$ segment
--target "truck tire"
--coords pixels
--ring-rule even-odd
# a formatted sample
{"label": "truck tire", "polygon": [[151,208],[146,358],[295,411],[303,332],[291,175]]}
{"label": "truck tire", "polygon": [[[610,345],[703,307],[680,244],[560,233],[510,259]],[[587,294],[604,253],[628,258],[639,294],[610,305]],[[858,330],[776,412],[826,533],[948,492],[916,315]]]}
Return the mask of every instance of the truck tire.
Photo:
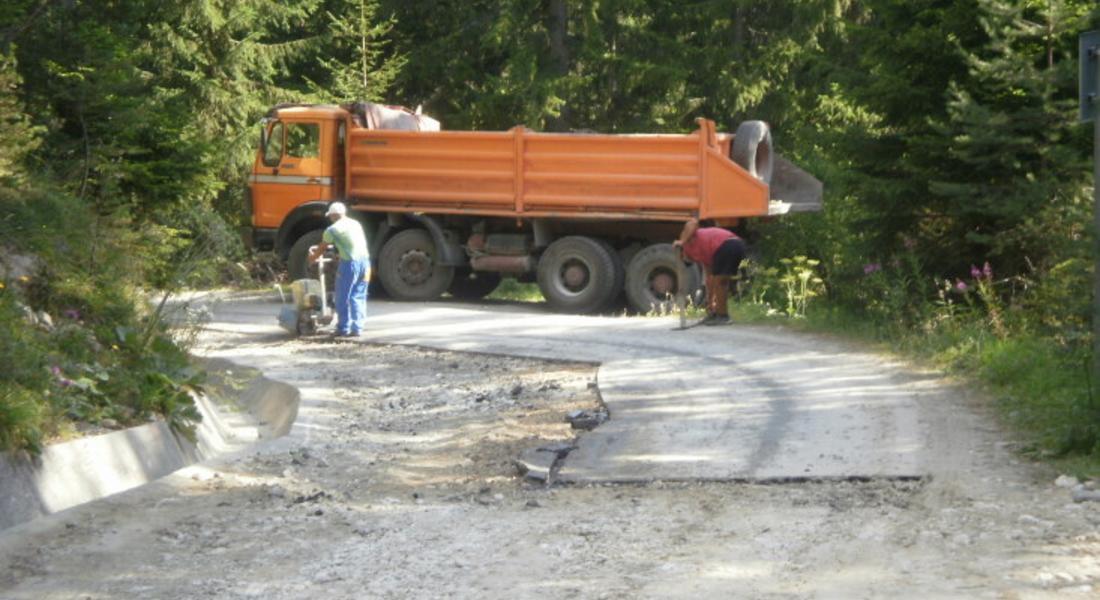
{"label": "truck tire", "polygon": [[592,238],[580,236],[570,236],[554,241],[540,257],[537,269],[537,279],[539,287],[549,306],[555,311],[578,313],[593,313],[605,308],[613,301],[620,291],[625,276],[621,262],[606,243]]}
{"label": "truck tire", "polygon": [[[301,279],[318,279],[317,265],[308,263],[309,248],[322,243],[323,230],[317,229],[306,233],[296,240],[289,251],[287,263],[288,276],[291,282]],[[333,260],[325,264],[325,288],[330,291],[335,289],[335,280],[339,260]]]}
{"label": "truck tire", "polygon": [[481,271],[473,271],[466,268],[456,270],[455,276],[448,290],[452,297],[461,300],[479,300],[491,294],[499,285],[502,279],[500,273]]}
{"label": "truck tire", "polygon": [[732,160],[752,175],[765,183],[770,184],[774,168],[771,133],[768,125],[762,121],[745,121],[740,124],[736,130],[730,153]]}
{"label": "truck tire", "polygon": [[422,229],[408,229],[395,235],[384,244],[378,262],[379,278],[384,289],[393,299],[402,300],[423,301],[434,300],[440,297],[450,286],[454,277],[454,269],[438,264],[436,247],[429,233]]}
{"label": "truck tire", "polygon": [[[683,263],[674,247],[670,244],[653,244],[636,253],[626,268],[626,293],[630,306],[639,313],[657,312],[666,313],[676,309],[675,295],[682,290],[692,299],[703,283],[698,266]],[[683,273],[684,281],[680,281],[680,273]]]}

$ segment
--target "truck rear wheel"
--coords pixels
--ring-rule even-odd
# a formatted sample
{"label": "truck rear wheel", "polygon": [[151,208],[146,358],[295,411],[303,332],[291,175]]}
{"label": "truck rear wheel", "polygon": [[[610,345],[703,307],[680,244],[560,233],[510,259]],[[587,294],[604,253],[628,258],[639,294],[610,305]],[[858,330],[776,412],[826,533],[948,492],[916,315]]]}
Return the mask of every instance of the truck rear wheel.
{"label": "truck rear wheel", "polygon": [[614,300],[620,291],[624,277],[623,267],[616,253],[606,244],[593,238],[578,236],[569,236],[553,242],[542,255],[538,263],[537,278],[540,289],[552,309],[563,312],[590,313],[604,309]]}
{"label": "truck rear wheel", "polygon": [[765,183],[771,183],[774,167],[772,147],[772,139],[768,125],[762,121],[745,121],[740,124],[736,130],[730,153],[732,160],[752,175]]}
{"label": "truck rear wheel", "polygon": [[626,294],[631,307],[640,314],[652,311],[668,312],[675,308],[675,295],[682,291],[691,298],[701,286],[701,277],[697,266],[684,264],[672,244],[653,244],[639,251],[631,260],[626,269]]}
{"label": "truck rear wheel", "polygon": [[499,273],[483,271],[475,271],[465,268],[457,270],[448,291],[454,298],[462,300],[479,300],[491,294],[499,285],[502,277]]}
{"label": "truck rear wheel", "polygon": [[408,229],[395,235],[384,244],[378,261],[379,277],[383,287],[392,298],[399,300],[423,301],[436,299],[448,289],[454,277],[454,269],[439,264],[436,247],[429,233],[421,229]]}

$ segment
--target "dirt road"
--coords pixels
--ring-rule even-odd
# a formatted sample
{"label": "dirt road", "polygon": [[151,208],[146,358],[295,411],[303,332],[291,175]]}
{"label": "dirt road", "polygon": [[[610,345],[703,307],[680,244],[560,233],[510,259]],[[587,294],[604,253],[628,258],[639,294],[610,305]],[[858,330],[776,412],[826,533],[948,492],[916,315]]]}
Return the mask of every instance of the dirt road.
{"label": "dirt road", "polygon": [[289,340],[279,335],[245,328],[210,332],[202,338],[206,352],[269,357],[286,365],[280,376],[315,400],[300,416],[297,434],[234,457],[190,469],[148,486],[0,533],[0,598],[775,598],[1023,598],[1100,596],[1100,504],[1075,504],[1050,472],[1020,463],[977,401],[941,381],[919,408],[931,460],[929,474],[918,480],[885,477],[859,481],[817,480],[783,484],[660,482],[641,485],[537,485],[519,478],[512,461],[524,448],[575,437],[562,415],[597,406],[596,366],[382,345]]}

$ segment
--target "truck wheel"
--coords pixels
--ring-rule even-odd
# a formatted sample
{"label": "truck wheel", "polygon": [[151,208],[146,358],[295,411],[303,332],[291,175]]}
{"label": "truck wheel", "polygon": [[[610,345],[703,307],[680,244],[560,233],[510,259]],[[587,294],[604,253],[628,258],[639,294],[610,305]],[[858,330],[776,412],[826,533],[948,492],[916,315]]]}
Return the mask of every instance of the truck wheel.
{"label": "truck wheel", "polygon": [[[309,248],[322,243],[323,230],[318,229],[307,232],[297,239],[290,249],[287,262],[288,270],[288,276],[291,282],[300,279],[318,279],[317,265],[308,263]],[[333,260],[325,264],[325,286],[328,291],[334,290],[338,260]]]}
{"label": "truck wheel", "polygon": [[774,168],[772,146],[772,139],[768,125],[762,121],[745,121],[740,124],[736,130],[730,153],[733,161],[754,176],[765,183],[770,184]]}
{"label": "truck wheel", "polygon": [[384,288],[391,297],[398,300],[424,301],[437,299],[449,288],[454,277],[454,268],[437,264],[437,253],[435,245],[429,233],[421,229],[408,229],[395,235],[384,244],[378,261],[379,277]]}
{"label": "truck wheel", "polygon": [[617,255],[604,243],[589,237],[571,236],[554,241],[542,255],[538,263],[537,278],[540,289],[552,309],[564,312],[589,313],[598,311],[609,305],[620,291],[624,275],[622,266]]}
{"label": "truck wheel", "polygon": [[[701,278],[698,266],[683,264],[672,244],[655,244],[647,247],[636,254],[626,268],[626,294],[631,307],[639,313],[646,313],[651,311],[668,312],[675,309],[675,295],[682,290],[691,298],[701,286]],[[684,274],[684,281],[680,282],[680,272]]]}
{"label": "truck wheel", "polygon": [[500,273],[481,271],[473,271],[465,268],[457,270],[448,291],[454,298],[462,300],[479,300],[491,294],[499,285],[501,281]]}

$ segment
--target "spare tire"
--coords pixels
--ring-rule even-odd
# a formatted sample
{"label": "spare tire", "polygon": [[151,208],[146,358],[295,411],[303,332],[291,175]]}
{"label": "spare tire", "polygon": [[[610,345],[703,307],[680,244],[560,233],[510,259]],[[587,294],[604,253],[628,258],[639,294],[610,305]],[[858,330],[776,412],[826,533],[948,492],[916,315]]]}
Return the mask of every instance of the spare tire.
{"label": "spare tire", "polygon": [[769,126],[762,121],[745,121],[738,126],[731,148],[730,156],[733,161],[758,179],[767,184],[771,182],[774,166],[771,135]]}

